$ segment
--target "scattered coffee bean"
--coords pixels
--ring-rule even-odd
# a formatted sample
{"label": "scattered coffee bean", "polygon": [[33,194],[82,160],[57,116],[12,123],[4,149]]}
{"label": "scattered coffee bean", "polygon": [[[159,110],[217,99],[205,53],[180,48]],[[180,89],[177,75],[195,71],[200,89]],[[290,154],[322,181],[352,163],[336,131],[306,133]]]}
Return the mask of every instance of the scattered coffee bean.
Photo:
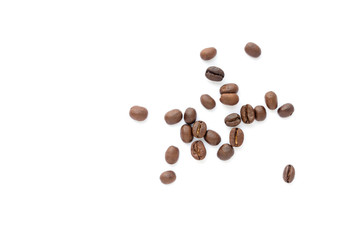
{"label": "scattered coffee bean", "polygon": [[173,183],[176,179],[176,176],[175,172],[174,172],[170,170],[171,171],[167,171],[163,172],[160,176],[160,179],[163,184],[169,184]]}
{"label": "scattered coffee bean", "polygon": [[253,122],[255,118],[255,115],[253,107],[251,105],[247,104],[247,105],[242,106],[241,111],[240,109],[241,117],[242,121],[247,124],[249,124]]}
{"label": "scattered coffee bean", "polygon": [[202,141],[196,141],[192,143],[191,148],[191,155],[192,155],[194,159],[199,160],[203,160],[206,156],[206,149]]}
{"label": "scattered coffee bean", "polygon": [[266,109],[265,110],[264,106],[259,105],[255,107],[254,110],[255,116],[255,120],[260,121],[262,121],[266,119],[266,114],[267,116]]}
{"label": "scattered coffee bean", "polygon": [[184,119],[187,124],[191,124],[195,122],[196,120],[197,114],[195,109],[193,108],[187,108],[185,111],[184,115]]}
{"label": "scattered coffee bean", "polygon": [[185,124],[181,127],[180,132],[180,134],[181,138],[184,143],[189,143],[193,140],[192,127],[190,125],[186,124]]}
{"label": "scattered coffee bean", "polygon": [[138,121],[143,121],[147,118],[148,114],[148,110],[146,108],[139,106],[132,106],[129,112],[130,117],[135,120]]}
{"label": "scattered coffee bean", "polygon": [[204,138],[206,142],[213,146],[214,146],[218,145],[221,141],[221,139],[220,135],[216,132],[212,130],[208,130],[205,135]]}
{"label": "scattered coffee bean", "polygon": [[212,47],[208,48],[203,49],[200,53],[200,57],[204,60],[210,60],[216,56],[217,52],[216,48]]}
{"label": "scattered coffee bean", "polygon": [[222,81],[225,75],[222,69],[219,68],[215,66],[208,67],[205,73],[205,75],[209,80],[216,81]]}
{"label": "scattered coffee bean", "polygon": [[238,91],[238,85],[237,85],[233,83],[229,83],[231,84],[226,84],[220,87],[220,94],[229,93],[237,93]]}
{"label": "scattered coffee bean", "polygon": [[271,110],[275,110],[277,108],[278,104],[277,95],[272,91],[270,91],[265,94],[265,100],[267,107]]}
{"label": "scattered coffee bean", "polygon": [[210,110],[214,108],[216,106],[216,102],[215,101],[212,97],[207,94],[205,94],[200,97],[200,100],[202,104],[205,108]]}
{"label": "scattered coffee bean", "polygon": [[225,117],[224,121],[226,125],[230,127],[234,127],[240,124],[241,120],[241,119],[240,115],[236,113],[232,113]]}
{"label": "scattered coffee bean", "polygon": [[170,148],[169,146],[165,153],[165,158],[166,162],[170,164],[174,164],[178,161],[179,155],[179,150],[178,148],[174,146],[170,146]]}
{"label": "scattered coffee bean", "polygon": [[294,180],[295,174],[295,170],[293,166],[291,165],[287,165],[284,170],[283,174],[283,178],[285,182],[290,183]]}
{"label": "scattered coffee bean", "polygon": [[261,51],[260,47],[257,44],[250,42],[248,43],[247,43],[244,49],[247,54],[252,57],[256,58],[260,56],[261,55]]}
{"label": "scattered coffee bean", "polygon": [[292,115],[294,111],[294,106],[292,104],[288,103],[283,105],[278,109],[278,113],[280,117],[284,118],[288,117]]}
{"label": "scattered coffee bean", "polygon": [[182,117],[182,113],[181,111],[177,109],[174,109],[170,111],[165,114],[164,118],[166,122],[166,123],[170,125],[175,124],[181,121]]}
{"label": "scattered coffee bean", "polygon": [[237,147],[241,146],[244,140],[244,134],[242,130],[243,129],[237,128],[232,128],[229,135],[229,141],[231,146],[236,147]]}
{"label": "scattered coffee bean", "polygon": [[219,149],[217,153],[218,158],[222,160],[228,160],[234,155],[234,151],[233,147],[229,144],[223,144]]}
{"label": "scattered coffee bean", "polygon": [[220,101],[222,103],[226,105],[235,105],[239,102],[239,98],[237,94],[233,93],[223,93],[225,94],[221,94]]}
{"label": "scattered coffee bean", "polygon": [[194,137],[199,138],[203,138],[205,135],[207,130],[207,126],[205,122],[201,121],[196,121],[193,126],[192,129],[192,133]]}

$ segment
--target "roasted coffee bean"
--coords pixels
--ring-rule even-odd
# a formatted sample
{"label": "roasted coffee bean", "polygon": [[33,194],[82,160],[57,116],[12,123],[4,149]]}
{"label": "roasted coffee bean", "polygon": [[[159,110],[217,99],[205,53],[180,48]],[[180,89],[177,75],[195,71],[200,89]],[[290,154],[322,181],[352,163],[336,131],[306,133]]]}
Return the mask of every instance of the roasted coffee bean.
{"label": "roasted coffee bean", "polygon": [[139,106],[132,106],[129,112],[130,117],[135,120],[138,121],[143,121],[147,118],[148,114],[148,110],[146,108]]}
{"label": "roasted coffee bean", "polygon": [[253,122],[255,118],[255,115],[253,107],[251,105],[247,104],[247,105],[242,106],[241,111],[240,109],[241,117],[242,121],[247,124],[249,124]]}
{"label": "roasted coffee bean", "polygon": [[237,93],[238,91],[238,85],[237,85],[233,83],[229,83],[231,84],[226,84],[220,87],[220,94],[229,93]]}
{"label": "roasted coffee bean", "polygon": [[201,121],[196,121],[193,126],[192,129],[192,133],[194,137],[199,138],[203,138],[205,135],[207,130],[207,126],[205,122]]}
{"label": "roasted coffee bean", "polygon": [[244,140],[244,134],[242,130],[243,129],[237,128],[232,128],[229,135],[229,141],[231,146],[236,147],[237,147],[241,146]]}
{"label": "roasted coffee bean", "polygon": [[192,128],[190,125],[186,124],[185,124],[181,127],[180,132],[180,134],[182,141],[186,143],[190,143],[193,139]]}
{"label": "roasted coffee bean", "polygon": [[166,162],[170,164],[174,164],[178,161],[179,155],[179,150],[178,148],[174,146],[170,146],[170,148],[169,146],[165,153],[165,158]]}
{"label": "roasted coffee bean", "polygon": [[229,144],[223,144],[219,149],[217,153],[218,158],[222,160],[228,160],[234,155],[234,151],[233,147]]}
{"label": "roasted coffee bean", "polygon": [[210,60],[216,56],[217,52],[216,48],[212,47],[208,48],[203,49],[200,53],[200,57],[204,60]]}
{"label": "roasted coffee bean", "polygon": [[295,170],[293,166],[291,165],[287,165],[284,170],[283,174],[283,178],[285,182],[290,183],[294,180],[295,174]]}
{"label": "roasted coffee bean", "polygon": [[235,105],[239,102],[239,98],[237,94],[233,93],[223,93],[225,94],[221,94],[220,101],[222,103],[226,105]]}
{"label": "roasted coffee bean", "polygon": [[214,146],[218,145],[221,141],[221,139],[220,135],[216,132],[212,130],[208,130],[205,135],[204,138],[206,142],[213,146]]}
{"label": "roasted coffee bean", "polygon": [[259,105],[255,107],[254,110],[255,116],[255,120],[260,121],[262,121],[266,119],[266,114],[267,116],[266,109],[265,110],[264,106]]}
{"label": "roasted coffee bean", "polygon": [[254,43],[250,42],[248,43],[247,43],[244,49],[245,51],[249,56],[257,58],[258,57],[261,55],[261,50],[259,46]]}
{"label": "roasted coffee bean", "polygon": [[205,94],[200,97],[200,100],[202,104],[205,108],[210,110],[214,108],[216,106],[216,102],[215,101],[212,97],[207,94]]}
{"label": "roasted coffee bean", "polygon": [[197,114],[195,109],[193,108],[187,108],[185,111],[184,115],[184,119],[187,124],[191,124],[195,122],[196,120]]}
{"label": "roasted coffee bean", "polygon": [[284,118],[288,117],[292,115],[294,111],[294,106],[292,104],[288,103],[283,105],[278,109],[278,113],[280,117]]}
{"label": "roasted coffee bean", "polygon": [[240,115],[236,113],[232,113],[225,117],[224,121],[227,126],[234,127],[240,124],[241,120],[241,119]]}
{"label": "roasted coffee bean", "polygon": [[205,75],[209,80],[216,81],[222,81],[225,75],[222,69],[219,68],[215,66],[208,67],[205,73]]}
{"label": "roasted coffee bean", "polygon": [[192,143],[191,148],[191,155],[192,155],[194,159],[199,160],[203,160],[206,156],[206,149],[202,141],[196,141]]}
{"label": "roasted coffee bean", "polygon": [[267,106],[270,110],[275,110],[277,108],[278,104],[277,95],[272,91],[270,91],[265,94],[265,102]]}
{"label": "roasted coffee bean", "polygon": [[176,176],[175,172],[174,172],[170,170],[171,171],[167,171],[163,172],[160,176],[160,179],[163,184],[169,184],[173,183],[176,179]]}
{"label": "roasted coffee bean", "polygon": [[182,113],[181,111],[177,109],[174,109],[170,111],[165,114],[164,118],[167,124],[171,125],[174,124],[179,123],[177,122],[181,121],[182,117]]}

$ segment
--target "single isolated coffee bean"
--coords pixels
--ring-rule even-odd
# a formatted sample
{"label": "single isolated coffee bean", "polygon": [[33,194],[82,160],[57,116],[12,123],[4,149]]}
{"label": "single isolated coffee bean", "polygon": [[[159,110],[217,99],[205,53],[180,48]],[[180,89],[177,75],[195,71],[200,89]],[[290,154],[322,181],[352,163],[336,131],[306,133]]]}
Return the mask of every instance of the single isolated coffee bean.
{"label": "single isolated coffee bean", "polygon": [[166,123],[170,125],[175,124],[181,121],[182,117],[182,113],[181,111],[177,109],[174,109],[170,111],[165,114],[164,118],[166,122]]}
{"label": "single isolated coffee bean", "polygon": [[174,172],[170,170],[171,171],[167,171],[163,172],[160,176],[160,179],[163,184],[169,184],[173,183],[176,179],[176,176],[175,172]]}
{"label": "single isolated coffee bean", "polygon": [[230,127],[234,127],[240,124],[241,120],[241,119],[240,115],[236,113],[232,113],[225,117],[224,121],[226,125]]}
{"label": "single isolated coffee bean", "polygon": [[260,47],[257,44],[250,42],[248,43],[247,43],[244,49],[247,54],[252,57],[256,58],[260,56],[261,55],[261,51]]}
{"label": "single isolated coffee bean", "polygon": [[200,98],[200,100],[202,104],[205,108],[210,110],[214,108],[216,106],[216,102],[215,101],[212,97],[207,94],[203,94]]}
{"label": "single isolated coffee bean", "polygon": [[189,143],[193,140],[192,127],[190,125],[186,124],[185,124],[181,127],[180,132],[180,134],[181,138],[184,143]]}
{"label": "single isolated coffee bean", "polygon": [[220,135],[216,132],[212,130],[208,130],[205,135],[204,138],[206,142],[213,146],[214,146],[218,145],[221,141],[221,139]]}
{"label": "single isolated coffee bean", "polygon": [[284,118],[288,117],[292,115],[294,111],[294,106],[292,104],[288,103],[283,105],[278,109],[278,113],[280,117]]}
{"label": "single isolated coffee bean", "polygon": [[222,69],[219,68],[215,66],[212,66],[206,69],[205,75],[209,80],[214,81],[222,81],[225,75]]}
{"label": "single isolated coffee bean", "polygon": [[137,121],[143,121],[147,118],[148,114],[148,110],[146,108],[139,106],[134,106],[130,108],[129,114],[131,118]]}
{"label": "single isolated coffee bean", "polygon": [[242,107],[240,111],[241,115],[241,117],[242,121],[246,124],[249,124],[253,122],[255,118],[255,115],[254,110],[252,106],[248,104],[247,104],[243,106]]}
{"label": "single isolated coffee bean", "polygon": [[184,115],[184,119],[187,124],[191,124],[195,122],[196,120],[197,114],[195,109],[193,108],[187,108],[185,111]]}
{"label": "single isolated coffee bean", "polygon": [[178,148],[174,146],[170,146],[170,148],[169,146],[165,153],[165,158],[166,162],[170,164],[174,164],[178,161],[179,155],[179,150]]}
{"label": "single isolated coffee bean", "polygon": [[265,94],[265,102],[267,106],[270,110],[275,110],[277,108],[278,104],[277,95],[272,91],[270,91]]}
{"label": "single isolated coffee bean", "polygon": [[234,151],[233,147],[229,144],[223,144],[219,149],[217,153],[218,158],[222,160],[228,160],[234,155]]}
{"label": "single isolated coffee bean", "polygon": [[191,155],[192,155],[194,159],[199,160],[203,160],[206,156],[206,149],[202,141],[196,141],[192,143],[191,148]]}
{"label": "single isolated coffee bean", "polygon": [[203,138],[205,135],[207,130],[207,126],[205,122],[201,121],[196,121],[193,126],[192,129],[192,133],[194,137],[199,138]]}
{"label": "single isolated coffee bean", "polygon": [[255,107],[254,110],[255,116],[255,120],[260,121],[261,121],[265,120],[267,115],[266,110],[264,107],[264,106],[259,105]]}
{"label": "single isolated coffee bean", "polygon": [[237,128],[232,128],[229,135],[229,141],[231,146],[236,147],[240,147],[242,144],[244,140],[244,134],[242,130],[243,129]]}
{"label": "single isolated coffee bean", "polygon": [[237,93],[238,91],[238,85],[233,83],[228,83],[230,84],[226,84],[220,87],[220,94],[229,93]]}
{"label": "single isolated coffee bean", "polygon": [[290,183],[294,180],[295,174],[295,170],[293,166],[291,165],[287,165],[284,170],[283,174],[283,178],[285,182]]}
{"label": "single isolated coffee bean", "polygon": [[217,52],[216,48],[212,47],[207,48],[203,49],[200,53],[200,57],[204,60],[210,60],[216,56]]}
{"label": "single isolated coffee bean", "polygon": [[220,101],[222,103],[226,105],[235,105],[239,102],[239,98],[237,94],[235,93],[223,93],[225,94],[221,94]]}

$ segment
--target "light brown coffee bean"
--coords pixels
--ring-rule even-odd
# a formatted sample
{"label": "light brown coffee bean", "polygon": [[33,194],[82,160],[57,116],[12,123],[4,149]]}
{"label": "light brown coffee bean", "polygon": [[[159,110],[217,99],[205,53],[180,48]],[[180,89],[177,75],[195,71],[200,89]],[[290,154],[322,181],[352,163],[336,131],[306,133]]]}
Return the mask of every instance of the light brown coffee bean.
{"label": "light brown coffee bean", "polygon": [[294,106],[292,104],[288,103],[283,105],[278,109],[278,113],[280,117],[284,118],[288,117],[292,115],[294,111]]}
{"label": "light brown coffee bean", "polygon": [[176,179],[176,175],[175,172],[170,170],[171,171],[166,171],[164,172],[160,175],[160,179],[163,184],[169,184],[173,183]]}
{"label": "light brown coffee bean", "polygon": [[242,120],[245,124],[249,124],[253,122],[255,118],[255,115],[254,110],[251,105],[247,104],[243,106],[242,107],[240,111],[241,118]]}
{"label": "light brown coffee bean", "polygon": [[146,108],[139,106],[132,106],[129,112],[130,117],[135,120],[138,121],[143,121],[147,118],[148,114],[148,110]]}
{"label": "light brown coffee bean", "polygon": [[196,121],[193,126],[192,129],[192,133],[195,138],[203,138],[205,135],[207,130],[207,126],[205,122],[201,121]]}
{"label": "light brown coffee bean", "polygon": [[264,107],[264,106],[259,105],[255,107],[254,110],[255,116],[255,120],[260,121],[261,121],[265,120],[267,115],[266,110]]}
{"label": "light brown coffee bean", "polygon": [[239,102],[239,98],[237,94],[233,93],[223,93],[225,94],[221,94],[220,101],[222,103],[226,105],[235,105]]}
{"label": "light brown coffee bean", "polygon": [[277,95],[272,91],[270,91],[265,94],[265,102],[267,106],[270,110],[275,110],[277,108],[278,104]]}
{"label": "light brown coffee bean", "polygon": [[180,136],[183,142],[185,143],[189,143],[193,140],[192,127],[190,126],[191,125],[185,124],[181,127],[180,132]]}
{"label": "light brown coffee bean", "polygon": [[261,55],[261,51],[260,47],[257,44],[250,42],[248,43],[247,43],[244,49],[247,54],[252,57],[256,58],[260,56]]}
{"label": "light brown coffee bean", "polygon": [[191,155],[192,155],[194,159],[199,160],[203,160],[206,156],[206,149],[202,141],[196,141],[192,143],[191,148]]}
{"label": "light brown coffee bean", "polygon": [[241,120],[240,114],[239,116],[237,113],[232,113],[225,117],[224,122],[227,126],[234,127],[240,124]]}
{"label": "light brown coffee bean", "polygon": [[203,49],[200,53],[200,57],[204,60],[210,60],[216,56],[217,52],[216,48],[212,47],[207,48]]}
{"label": "light brown coffee bean", "polygon": [[214,108],[216,106],[216,102],[215,101],[211,96],[207,94],[203,94],[200,98],[200,100],[202,104],[205,108],[210,110]]}
{"label": "light brown coffee bean", "polygon": [[170,164],[174,164],[178,161],[179,155],[179,150],[178,148],[174,146],[170,146],[170,148],[169,146],[165,153],[165,158],[166,162]]}
{"label": "light brown coffee bean", "polygon": [[196,110],[193,108],[187,108],[185,111],[184,115],[184,119],[187,124],[191,124],[195,122],[197,115]]}
{"label": "light brown coffee bean", "polygon": [[165,114],[164,118],[166,122],[166,123],[170,125],[175,124],[181,121],[182,117],[182,113],[181,111],[177,109],[174,109],[170,111]]}
{"label": "light brown coffee bean", "polygon": [[220,135],[216,132],[212,130],[208,130],[205,135],[204,138],[206,142],[213,146],[214,146],[218,145],[221,141],[221,139]]}
{"label": "light brown coffee bean", "polygon": [[220,87],[220,94],[229,93],[237,93],[238,91],[238,85],[233,83],[228,83],[230,84],[226,84]]}
{"label": "light brown coffee bean", "polygon": [[228,160],[234,155],[234,151],[233,147],[229,144],[223,144],[219,149],[217,153],[218,158],[222,160]]}
{"label": "light brown coffee bean", "polygon": [[229,141],[231,146],[235,147],[239,147],[243,144],[244,138],[244,134],[242,130],[243,129],[237,128],[232,128],[229,135]]}
{"label": "light brown coffee bean", "polygon": [[283,178],[285,182],[290,183],[294,180],[295,174],[295,170],[293,166],[291,165],[287,165],[284,170],[283,174]]}

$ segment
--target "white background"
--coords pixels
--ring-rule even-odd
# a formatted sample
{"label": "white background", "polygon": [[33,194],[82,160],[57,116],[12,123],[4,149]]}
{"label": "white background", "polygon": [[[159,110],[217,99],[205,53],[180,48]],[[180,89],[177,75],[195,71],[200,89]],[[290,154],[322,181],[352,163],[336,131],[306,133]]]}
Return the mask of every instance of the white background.
{"label": "white background", "polygon": [[[2,0],[0,4],[0,240],[19,239],[159,239],[362,239],[361,154],[361,66],[362,46],[360,1],[273,0],[253,1],[147,1],[15,1]],[[198,162],[190,156],[190,144],[184,144],[178,135],[181,123],[169,127],[163,120],[165,112],[175,108],[183,110],[190,106],[197,109],[198,119],[206,121],[209,128],[221,133],[222,143],[227,142],[229,128],[222,122],[227,113],[238,112],[242,104],[264,104],[264,94],[270,89],[278,94],[280,104],[291,102],[295,107],[294,116],[282,120],[275,112],[269,110],[266,121],[248,126],[240,125],[245,134],[245,142],[230,161],[220,161],[216,156],[217,148],[207,145],[207,158]],[[219,102],[219,86],[233,82],[239,85],[240,103],[234,107],[226,107]],[[134,122],[129,116],[129,107],[141,104],[149,109],[149,117],[144,123]],[[226,75],[222,83],[211,82],[204,77],[205,68],[212,65],[221,66]],[[170,144],[180,148],[180,161],[171,167],[164,161],[164,152]],[[255,60],[246,55],[242,48],[249,40],[262,47],[262,56]],[[201,106],[199,96],[206,93],[217,99],[217,107],[210,112]],[[281,177],[286,164],[294,164],[297,176],[292,184],[286,184]],[[199,51],[211,45],[219,49],[216,58],[208,62],[201,61]],[[177,173],[177,181],[170,185],[161,184],[159,178],[161,172],[172,169]]]}

